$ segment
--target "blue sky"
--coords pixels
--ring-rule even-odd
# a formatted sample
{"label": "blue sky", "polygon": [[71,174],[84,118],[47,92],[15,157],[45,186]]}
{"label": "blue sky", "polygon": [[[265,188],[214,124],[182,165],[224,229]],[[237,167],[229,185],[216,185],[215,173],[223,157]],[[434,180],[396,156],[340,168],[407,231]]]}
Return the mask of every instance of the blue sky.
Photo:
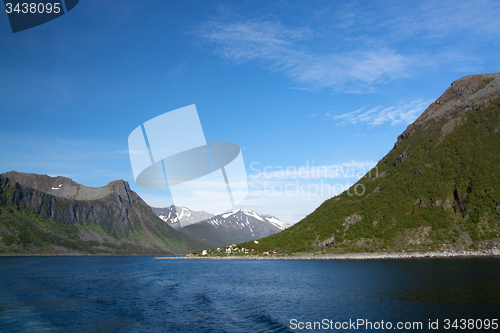
{"label": "blue sky", "polygon": [[[250,194],[240,206],[265,214],[272,214],[293,225],[327,199],[356,181],[356,174],[369,169],[391,149],[398,135],[458,78],[471,74],[499,71],[500,5],[499,1],[274,1],[104,1],[82,0],[71,12],[43,25],[15,34],[11,32],[7,15],[0,15],[0,172],[15,171],[67,176],[84,185],[97,187],[122,178],[152,206],[166,206],[172,203],[168,191],[145,190],[135,185],[128,153],[127,138],[131,131],[142,123],[165,112],[192,104],[196,105],[207,141],[225,141],[237,143],[242,149],[250,186]],[[324,184],[335,188],[335,193],[317,190]]]}

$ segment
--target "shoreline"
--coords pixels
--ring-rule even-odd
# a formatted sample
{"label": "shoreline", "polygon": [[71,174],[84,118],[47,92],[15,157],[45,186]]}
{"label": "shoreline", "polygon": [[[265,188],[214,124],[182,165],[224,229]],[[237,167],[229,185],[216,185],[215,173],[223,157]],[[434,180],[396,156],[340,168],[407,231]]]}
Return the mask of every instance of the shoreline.
{"label": "shoreline", "polygon": [[500,256],[500,249],[493,249],[489,250],[478,251],[436,252],[390,252],[386,253],[378,252],[351,253],[341,254],[308,254],[286,255],[273,255],[261,256],[255,255],[233,256],[219,257],[221,256],[200,256],[192,257],[188,256],[176,257],[164,257],[158,256],[153,258],[157,260],[360,260],[383,259],[413,259],[436,258],[480,257],[493,257]]}
{"label": "shoreline", "polygon": [[227,256],[195,256],[191,257],[187,255],[174,255],[134,254],[0,254],[0,257],[122,257],[126,256],[141,257],[139,256],[149,257],[153,256],[157,260],[366,260],[389,259],[414,259],[437,258],[484,257],[500,257],[500,249],[489,249],[478,251],[447,251],[409,252],[369,252],[336,254],[325,254],[305,253],[289,255],[249,255]]}

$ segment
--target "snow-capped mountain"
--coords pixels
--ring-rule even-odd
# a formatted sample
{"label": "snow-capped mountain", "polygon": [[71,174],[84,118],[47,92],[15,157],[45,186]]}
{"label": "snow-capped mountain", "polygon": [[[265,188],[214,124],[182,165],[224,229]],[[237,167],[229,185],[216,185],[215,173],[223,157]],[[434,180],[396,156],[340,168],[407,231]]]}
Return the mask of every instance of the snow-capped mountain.
{"label": "snow-capped mountain", "polygon": [[[290,226],[272,215],[260,215],[253,211],[249,210],[240,209],[225,213],[214,215],[204,212],[195,212],[183,207],[170,206],[165,208],[153,208],[153,211],[163,220],[179,230],[193,237],[211,242],[215,246],[221,246],[244,242],[265,237],[283,230]],[[202,222],[191,224],[188,222],[195,220],[203,220]]]}
{"label": "snow-capped mountain", "polygon": [[172,205],[164,208],[156,208],[152,207],[153,211],[164,221],[171,225],[172,227],[177,228],[185,226],[197,222],[207,220],[215,215],[202,211],[193,211],[185,207],[181,207]]}
{"label": "snow-capped mountain", "polygon": [[268,228],[271,232],[265,236],[257,237],[261,238],[273,233],[281,231],[289,227],[289,225],[273,216],[269,215],[259,215],[255,212],[250,210],[239,209],[230,212],[217,215],[207,220],[206,222],[210,223],[216,228],[225,223],[232,224],[234,228],[238,228],[239,225],[242,228],[248,228],[254,237],[256,235],[253,229],[259,231],[258,228]]}

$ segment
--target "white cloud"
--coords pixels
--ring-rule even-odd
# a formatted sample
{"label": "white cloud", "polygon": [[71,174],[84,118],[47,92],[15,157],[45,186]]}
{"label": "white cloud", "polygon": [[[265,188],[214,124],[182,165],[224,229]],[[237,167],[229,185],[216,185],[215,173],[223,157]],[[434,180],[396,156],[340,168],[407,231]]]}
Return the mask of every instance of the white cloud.
{"label": "white cloud", "polygon": [[305,31],[286,29],[279,24],[271,22],[254,22],[250,21],[227,24],[213,21],[202,26],[200,33],[206,39],[218,45],[217,52],[222,56],[237,62],[242,62],[254,59],[278,59],[279,57],[288,53],[293,41],[299,39],[306,33]]}
{"label": "white cloud", "polygon": [[371,46],[361,50],[324,53],[315,51],[305,45],[307,40],[316,37],[309,29],[290,29],[279,23],[266,21],[247,21],[234,23],[210,22],[202,26],[198,33],[206,40],[216,46],[214,51],[221,56],[237,63],[241,63],[254,60],[261,61],[273,71],[283,72],[292,79],[300,83],[319,89],[329,87],[343,90],[350,89],[357,92],[367,90],[372,84],[408,76],[409,66],[413,60],[387,47]]}
{"label": "white cloud", "polygon": [[410,124],[430,105],[432,101],[415,100],[407,103],[395,106],[387,107],[378,106],[365,111],[365,108],[339,115],[333,115],[327,112],[326,116],[331,118],[341,124],[350,124],[365,123],[374,126],[380,125],[388,122],[392,125],[396,125],[401,123]]}
{"label": "white cloud", "polygon": [[331,87],[338,88],[342,86],[349,89],[356,89],[360,91],[369,89],[369,86],[383,81],[406,77],[409,70],[410,59],[388,48],[381,48],[334,54],[334,53],[323,55],[303,54],[297,53],[289,55],[282,60],[288,62],[283,66],[283,70],[292,78],[299,82],[308,84],[316,88],[322,88]]}

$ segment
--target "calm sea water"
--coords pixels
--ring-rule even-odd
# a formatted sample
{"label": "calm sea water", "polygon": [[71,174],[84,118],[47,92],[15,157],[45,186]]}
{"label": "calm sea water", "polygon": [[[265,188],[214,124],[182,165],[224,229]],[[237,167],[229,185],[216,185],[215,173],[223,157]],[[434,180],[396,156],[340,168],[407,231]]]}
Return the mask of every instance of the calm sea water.
{"label": "calm sea water", "polygon": [[[0,261],[0,331],[13,332],[234,332],[377,331],[390,331],[383,328],[375,329],[376,323],[423,322],[423,329],[397,329],[393,327],[391,331],[460,331],[456,329],[444,330],[444,319],[492,319],[500,317],[500,258],[421,259],[405,260],[321,261],[167,260],[155,260],[151,257],[2,257]],[[344,329],[348,321],[365,320],[375,325]],[[428,330],[429,321],[438,323],[438,330]],[[315,322],[322,323],[322,327],[306,329]]]}

